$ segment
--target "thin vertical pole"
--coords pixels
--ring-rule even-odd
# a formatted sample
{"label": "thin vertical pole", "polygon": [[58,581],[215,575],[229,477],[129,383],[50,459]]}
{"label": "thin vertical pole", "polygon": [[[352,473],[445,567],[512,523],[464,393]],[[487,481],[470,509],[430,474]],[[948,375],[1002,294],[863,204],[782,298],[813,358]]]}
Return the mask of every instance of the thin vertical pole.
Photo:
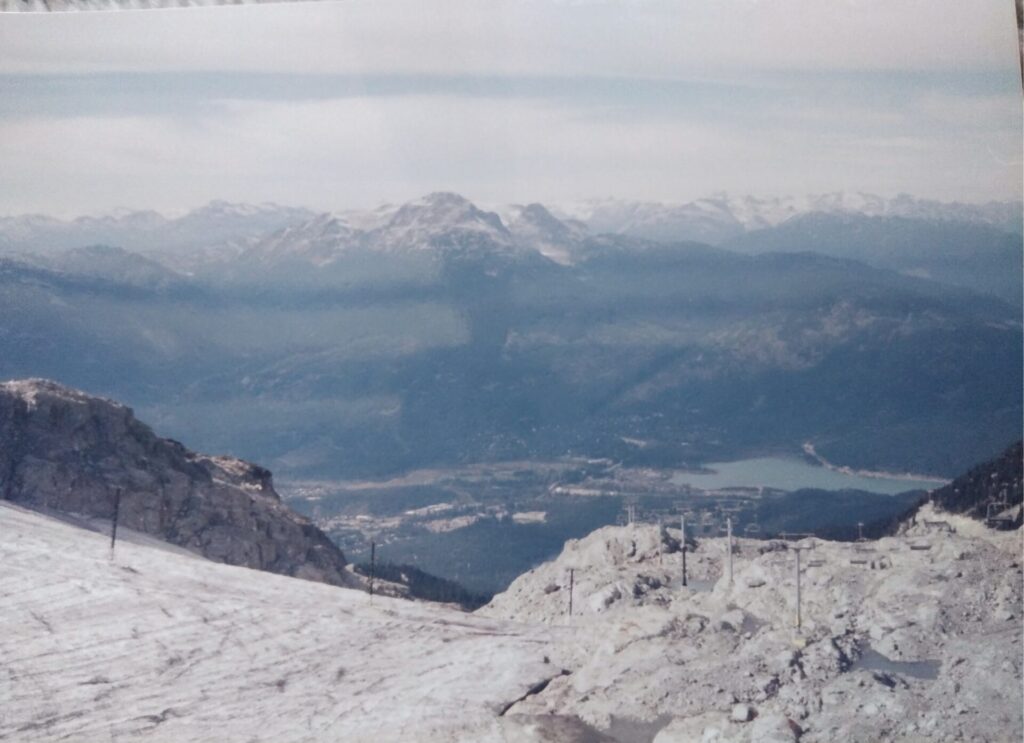
{"label": "thin vertical pole", "polygon": [[568,611],[568,616],[571,618],[573,614],[573,603],[574,581],[574,569],[570,568],[569,602]]}
{"label": "thin vertical pole", "polygon": [[727,539],[728,561],[728,571],[729,583],[733,584],[733,548],[732,529],[731,516],[727,520]]}
{"label": "thin vertical pole", "polygon": [[663,548],[663,541],[662,536],[664,528],[662,518],[660,515],[657,522],[658,555],[659,561],[659,565],[662,565]]}
{"label": "thin vertical pole", "polygon": [[797,619],[797,626],[798,632],[802,630],[801,596],[801,579],[800,556],[801,549],[797,548],[796,551],[796,597]]}
{"label": "thin vertical pole", "polygon": [[375,541],[371,541],[371,557],[369,583],[369,593],[371,600],[374,593],[375,560]]}
{"label": "thin vertical pole", "polygon": [[685,516],[681,516],[681,534],[682,556],[682,584],[685,588],[687,584],[686,556],[687,550],[685,523]]}
{"label": "thin vertical pole", "polygon": [[114,510],[112,518],[111,546],[111,551],[113,552],[115,546],[118,522],[119,518],[119,511],[122,494],[122,488],[116,488]]}

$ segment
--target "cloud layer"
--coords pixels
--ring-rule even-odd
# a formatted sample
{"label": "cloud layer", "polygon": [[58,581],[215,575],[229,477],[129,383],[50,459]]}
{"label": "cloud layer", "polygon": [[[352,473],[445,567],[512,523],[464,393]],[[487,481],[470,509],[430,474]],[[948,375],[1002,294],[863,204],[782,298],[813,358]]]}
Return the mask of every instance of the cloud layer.
{"label": "cloud layer", "polygon": [[214,198],[269,200],[333,209],[408,198],[440,188],[457,190],[482,201],[535,200],[562,201],[601,196],[681,201],[714,191],[782,193],[858,190],[964,200],[1021,198],[1021,112],[1013,9],[1003,2],[836,2],[735,0],[721,3],[471,3],[351,2],[72,15],[0,17],[0,213],[34,210],[69,214],[124,205],[178,210]]}

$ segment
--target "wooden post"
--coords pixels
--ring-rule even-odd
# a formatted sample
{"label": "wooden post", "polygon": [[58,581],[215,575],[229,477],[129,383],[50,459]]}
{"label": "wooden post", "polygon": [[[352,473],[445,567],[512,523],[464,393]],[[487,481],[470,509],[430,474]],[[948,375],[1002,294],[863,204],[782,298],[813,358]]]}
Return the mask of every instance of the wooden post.
{"label": "wooden post", "polygon": [[801,595],[801,577],[800,556],[801,550],[798,546],[795,551],[796,551],[796,598],[797,620],[797,628],[798,632],[802,630]]}
{"label": "wooden post", "polygon": [[371,557],[369,581],[369,594],[372,600],[374,593],[375,560],[375,541],[371,541]]}
{"label": "wooden post", "polygon": [[112,518],[111,546],[111,551],[113,552],[115,546],[118,522],[119,518],[119,511],[122,494],[122,488],[116,488],[114,510]]}
{"label": "wooden post", "polygon": [[663,541],[662,536],[664,528],[662,517],[658,515],[657,524],[658,556],[659,560],[659,566],[663,564]]}
{"label": "wooden post", "polygon": [[728,572],[729,584],[732,585],[733,581],[733,552],[732,529],[731,516],[727,520],[727,539],[728,561]]}
{"label": "wooden post", "polygon": [[573,603],[574,581],[574,569],[570,567],[569,603],[568,610],[568,615],[570,618],[570,622],[573,612]]}
{"label": "wooden post", "polygon": [[685,588],[687,584],[686,556],[687,550],[685,523],[685,514],[681,518],[681,539],[682,561],[682,584]]}

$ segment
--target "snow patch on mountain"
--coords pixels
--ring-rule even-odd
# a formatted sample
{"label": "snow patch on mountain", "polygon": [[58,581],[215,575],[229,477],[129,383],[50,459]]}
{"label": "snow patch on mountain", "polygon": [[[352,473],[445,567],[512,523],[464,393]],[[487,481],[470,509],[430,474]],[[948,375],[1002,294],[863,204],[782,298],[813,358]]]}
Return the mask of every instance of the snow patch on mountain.
{"label": "snow patch on mountain", "polygon": [[268,263],[296,260],[304,261],[316,266],[324,266],[334,261],[347,250],[359,244],[360,234],[343,219],[331,214],[321,214],[302,224],[287,227],[257,243],[243,253],[244,260]]}
{"label": "snow patch on mountain", "polygon": [[560,265],[570,265],[588,235],[588,229],[583,223],[573,219],[560,220],[541,204],[532,203],[527,205],[511,205],[502,210],[501,215],[518,244],[525,250],[533,249]]}

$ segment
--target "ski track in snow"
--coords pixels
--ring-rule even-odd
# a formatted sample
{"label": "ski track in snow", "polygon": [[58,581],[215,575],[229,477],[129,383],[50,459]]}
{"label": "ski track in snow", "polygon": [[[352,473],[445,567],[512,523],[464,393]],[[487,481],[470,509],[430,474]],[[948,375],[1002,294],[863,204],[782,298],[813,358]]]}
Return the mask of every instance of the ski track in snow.
{"label": "ski track in snow", "polygon": [[0,503],[0,554],[5,569],[0,577],[0,700],[0,740],[146,741],[451,740],[501,740],[499,710],[560,670],[543,661],[548,630],[455,613],[443,608],[378,597],[355,591],[228,566],[120,540],[112,559],[107,536]]}

